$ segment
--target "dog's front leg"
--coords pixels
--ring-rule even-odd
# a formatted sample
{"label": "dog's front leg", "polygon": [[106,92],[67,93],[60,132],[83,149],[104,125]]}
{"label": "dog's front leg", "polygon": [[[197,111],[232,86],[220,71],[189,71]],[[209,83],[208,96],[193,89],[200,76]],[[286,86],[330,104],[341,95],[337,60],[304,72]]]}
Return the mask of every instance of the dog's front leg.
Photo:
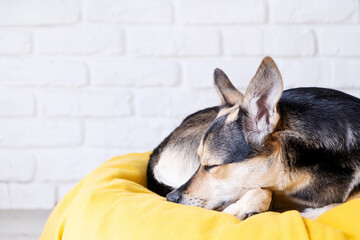
{"label": "dog's front leg", "polygon": [[223,212],[233,215],[239,219],[243,220],[255,214],[263,212],[268,211],[271,203],[272,197],[272,193],[270,190],[262,189],[252,189],[247,192],[236,202],[230,205],[223,210]]}

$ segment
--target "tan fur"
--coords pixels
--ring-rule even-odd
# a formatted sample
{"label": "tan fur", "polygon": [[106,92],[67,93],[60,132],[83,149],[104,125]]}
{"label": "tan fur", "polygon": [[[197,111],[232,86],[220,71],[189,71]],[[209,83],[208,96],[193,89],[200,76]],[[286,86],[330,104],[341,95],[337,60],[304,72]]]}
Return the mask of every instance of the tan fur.
{"label": "tan fur", "polygon": [[[260,78],[263,77],[263,74],[266,69],[271,69],[271,78],[275,78],[280,76],[281,79],[281,74],[274,61],[269,57],[265,57],[262,61],[255,75],[251,81],[248,88],[247,89],[244,97],[254,95],[255,92],[260,92],[265,90],[267,89],[261,89],[267,86],[265,85],[257,83],[259,82],[261,83]],[[281,84],[281,89],[283,89],[283,87],[282,78],[280,82]],[[280,95],[279,97],[278,95],[277,100],[275,98],[274,101],[276,101],[280,99]]]}
{"label": "tan fur", "polygon": [[354,174],[355,178],[354,176],[352,183],[351,184],[352,187],[349,190],[348,194],[347,195],[347,199],[344,201],[348,201],[358,198],[360,198],[360,191],[358,191],[352,192],[352,190],[356,185],[357,184],[359,183],[360,177],[360,166],[356,168],[356,173]]}
{"label": "tan fur", "polygon": [[204,165],[202,165],[192,179],[186,191],[186,195],[183,196],[183,203],[191,205],[195,198],[197,203],[197,206],[213,209],[221,202],[226,202],[227,205],[238,200],[248,191],[255,188],[275,188],[279,180],[280,173],[273,174],[276,170],[276,168],[270,167],[270,172],[266,162],[268,158],[262,158],[258,157],[244,162],[233,163],[221,166],[214,167],[207,171],[204,170]]}
{"label": "tan fur", "polygon": [[215,69],[214,74],[214,84],[215,88],[219,94],[222,104],[223,105],[227,104],[234,105],[239,102],[242,101],[243,97],[244,97],[243,94],[236,89],[223,71],[219,69]]}
{"label": "tan fur", "polygon": [[[275,134],[269,143],[271,150],[271,154],[256,157],[243,161],[222,165],[223,160],[202,141],[198,150],[201,166],[192,179],[186,190],[186,194],[182,200],[184,204],[194,205],[207,208],[217,208],[220,202],[224,202],[228,205],[241,199],[245,193],[253,189],[261,189],[265,188],[280,194],[275,194],[280,203],[287,201],[294,205],[302,205],[305,203],[294,200],[289,196],[305,187],[311,183],[311,176],[308,172],[299,170],[290,172],[283,164],[281,160],[281,146],[280,142],[283,138],[278,138]],[[279,116],[276,110],[276,105],[281,95],[283,87],[280,73],[271,58],[265,58],[251,82],[246,92],[245,97],[237,99],[238,103],[234,106],[229,108],[223,108],[218,114],[217,118],[228,114],[224,124],[230,124],[238,118],[239,109],[239,105],[248,111],[250,122],[257,124],[256,126],[244,126],[252,129],[246,129],[250,134],[247,139],[254,140],[255,137],[258,144],[263,144],[264,140],[262,134],[265,136],[273,131],[279,120]],[[227,99],[232,98],[230,92],[234,92],[231,86],[225,78],[221,78],[223,82],[221,86],[217,88],[221,96]],[[269,110],[268,115],[264,116],[261,108],[265,108]],[[220,165],[205,171],[204,166]],[[230,86],[227,91],[224,85]],[[267,91],[269,95],[261,95]]]}
{"label": "tan fur", "polygon": [[226,103],[232,104],[232,105],[237,103],[241,101],[242,101],[243,97],[243,95],[239,92],[231,91],[226,89],[222,91],[224,92],[223,93],[227,94],[226,95],[226,99],[223,100],[223,103],[228,102]]}
{"label": "tan fur", "polygon": [[291,172],[291,176],[289,173],[288,179],[289,177],[289,182],[287,186],[282,190],[286,192],[287,193],[294,193],[304,188],[310,184],[312,179],[312,178],[309,172],[303,171],[297,171],[292,173]]}
{"label": "tan fur", "polygon": [[251,189],[243,195],[241,199],[225,208],[222,212],[230,214],[234,216],[235,216],[241,220],[242,220],[246,217],[248,213],[259,213],[263,212],[268,211],[272,200],[272,192],[268,190],[264,189]]}
{"label": "tan fur", "polygon": [[[241,105],[248,111],[248,116],[244,123],[247,135],[246,137],[248,141],[260,144],[264,137],[275,129],[279,119],[279,116],[277,112],[276,105],[282,95],[283,89],[283,84],[281,75],[273,60],[269,57],[265,57],[260,65],[255,75],[251,81],[247,89]],[[265,107],[268,110],[267,115],[263,114]]]}
{"label": "tan fur", "polygon": [[[249,159],[243,162],[237,162],[229,164],[217,166],[205,171],[203,167],[208,166],[221,164],[221,160],[217,158],[207,150],[203,151],[202,159],[207,159],[201,162],[201,167],[195,175],[187,188],[183,202],[187,204],[187,199],[201,199],[201,201],[196,201],[200,207],[211,208],[215,206],[221,201],[225,201],[229,204],[241,198],[247,192],[251,189],[256,189],[265,188],[270,191],[281,192],[281,195],[276,194],[276,199],[278,199],[279,209],[288,208],[282,204],[287,201],[293,207],[307,204],[301,201],[298,202],[290,197],[290,194],[295,192],[305,187],[311,183],[311,176],[308,172],[304,171],[289,172],[288,169],[285,169],[280,160],[280,152],[275,149],[272,156],[266,156]],[[206,145],[202,147],[206,150]],[[222,195],[217,195],[218,191]]]}
{"label": "tan fur", "polygon": [[[222,160],[218,157],[215,155],[211,155],[211,153],[208,148],[209,147],[203,144],[200,144],[198,151],[200,159],[200,163],[203,165],[220,165],[222,162]],[[207,157],[210,156],[212,157]]]}
{"label": "tan fur", "polygon": [[225,115],[228,114],[239,107],[239,104],[235,104],[235,105],[229,108],[222,108],[219,112],[217,116],[217,118]]}
{"label": "tan fur", "polygon": [[353,194],[348,197],[346,201],[347,202],[355,199],[360,198],[360,192]]}
{"label": "tan fur", "polygon": [[[317,172],[305,167],[298,168],[299,163],[291,161],[297,159],[298,152],[288,151],[285,155],[282,151],[288,150],[285,143],[291,144],[291,139],[300,140],[304,143],[314,141],[305,137],[309,136],[301,133],[302,122],[291,118],[284,120],[279,117],[277,106],[283,90],[283,86],[281,74],[272,59],[267,57],[262,62],[257,72],[248,87],[245,96],[236,90],[227,77],[221,70],[217,69],[214,74],[214,82],[222,101],[223,105],[217,115],[217,119],[209,127],[200,143],[197,151],[200,161],[200,167],[190,180],[172,193],[181,193],[181,195],[170,194],[172,200],[184,204],[224,211],[242,219],[252,212],[262,212],[268,210],[272,201],[272,210],[283,211],[291,209],[302,210],[309,207],[324,207],[307,211],[309,217],[318,216],[323,211],[335,206],[336,204],[325,205],[332,202],[350,200],[360,197],[360,193],[354,192],[360,178],[360,174],[355,177],[343,199],[333,195],[335,190],[339,192],[338,188],[331,188],[331,183],[326,186],[329,190],[317,195],[313,198],[308,194],[318,193],[319,179]],[[347,126],[348,149],[356,140],[356,136],[351,128]],[[326,146],[332,148],[336,140],[323,141],[313,143],[320,148]],[[235,122],[239,117],[239,110],[244,112],[241,116],[241,122]],[[224,140],[222,135],[228,131],[229,137]],[[239,135],[238,141],[231,141]],[[281,108],[281,113],[285,110]]]}
{"label": "tan fur", "polygon": [[230,112],[225,122],[226,123],[230,123],[238,119],[239,108],[238,107],[236,108]]}

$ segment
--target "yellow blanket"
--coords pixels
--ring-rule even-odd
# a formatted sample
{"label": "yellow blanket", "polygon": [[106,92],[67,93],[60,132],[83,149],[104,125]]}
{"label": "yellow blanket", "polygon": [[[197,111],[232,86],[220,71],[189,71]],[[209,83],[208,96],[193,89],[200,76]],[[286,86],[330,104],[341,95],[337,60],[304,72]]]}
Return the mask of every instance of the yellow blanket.
{"label": "yellow blanket", "polygon": [[111,159],[103,164],[78,183],[58,204],[51,214],[42,233],[41,240],[63,239],[68,240],[88,240],[95,239],[99,240],[154,239],[158,240],[165,239],[274,239],[304,240],[309,239],[360,239],[360,200],[354,200],[333,209],[327,212],[314,221],[301,217],[297,211],[289,211],[281,214],[279,213],[269,212],[256,215],[242,222],[232,216],[227,214],[195,207],[181,205],[168,202],[163,198],[146,189],[146,168],[150,152],[142,154],[131,154]]}

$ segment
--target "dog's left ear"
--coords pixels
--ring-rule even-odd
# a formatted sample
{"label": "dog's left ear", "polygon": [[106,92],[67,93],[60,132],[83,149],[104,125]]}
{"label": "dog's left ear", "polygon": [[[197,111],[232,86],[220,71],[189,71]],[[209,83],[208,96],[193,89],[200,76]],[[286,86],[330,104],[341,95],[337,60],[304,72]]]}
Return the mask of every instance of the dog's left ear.
{"label": "dog's left ear", "polygon": [[221,99],[221,104],[223,105],[227,104],[232,106],[238,103],[239,104],[243,99],[243,94],[236,89],[227,76],[221,69],[216,68],[214,71],[214,85]]}
{"label": "dog's left ear", "polygon": [[282,94],[283,88],[282,77],[274,61],[269,57],[265,57],[261,63],[256,73],[248,87],[244,98],[243,105],[249,113],[244,120],[244,131],[247,140],[252,143],[261,146],[265,137],[269,134],[273,132],[278,122],[279,118],[277,111],[277,104]]}

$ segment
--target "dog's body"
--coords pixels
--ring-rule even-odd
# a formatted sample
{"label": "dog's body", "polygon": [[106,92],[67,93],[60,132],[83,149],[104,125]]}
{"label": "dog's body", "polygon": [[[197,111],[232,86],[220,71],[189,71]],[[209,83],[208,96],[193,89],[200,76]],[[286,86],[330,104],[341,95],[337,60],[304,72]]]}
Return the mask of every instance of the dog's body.
{"label": "dog's body", "polygon": [[283,92],[281,76],[272,60],[266,57],[249,86],[245,95],[238,92],[220,70],[215,71],[214,81],[222,100],[222,106],[202,110],[190,116],[155,149],[148,166],[148,188],[164,196],[170,201],[224,211],[243,219],[255,213],[269,210],[280,211],[291,209],[302,210],[306,208],[319,208],[336,203],[341,203],[360,196],[360,100],[344,93],[335,90],[319,88],[305,88],[291,89]]}

